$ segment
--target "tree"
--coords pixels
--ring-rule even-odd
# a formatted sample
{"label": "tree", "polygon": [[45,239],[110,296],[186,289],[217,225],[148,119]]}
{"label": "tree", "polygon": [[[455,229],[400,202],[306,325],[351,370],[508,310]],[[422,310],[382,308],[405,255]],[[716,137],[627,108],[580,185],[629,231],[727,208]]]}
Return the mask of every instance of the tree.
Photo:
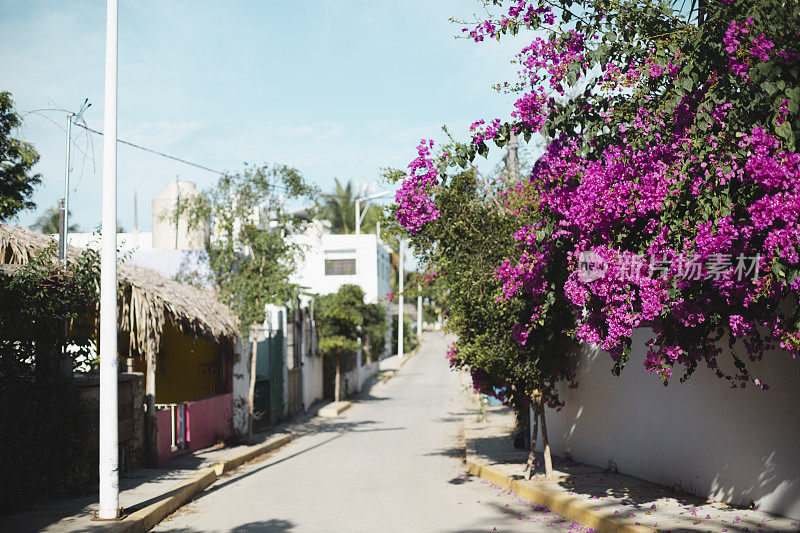
{"label": "tree", "polygon": [[221,177],[215,186],[201,195],[180,201],[178,215],[186,214],[190,227],[207,229],[210,224],[210,234],[206,241],[206,250],[213,278],[211,281],[224,301],[236,312],[244,328],[265,320],[265,304],[272,303],[283,305],[297,296],[299,288],[288,280],[295,268],[300,248],[288,238],[303,228],[305,219],[289,212],[284,207],[286,201],[314,197],[316,190],[308,185],[297,170],[283,165],[246,166],[242,172]]}
{"label": "tree", "polygon": [[[60,213],[58,207],[48,207],[44,214],[40,215],[30,227],[32,229],[44,234],[58,234],[60,230]],[[78,232],[80,228],[75,224],[70,224],[69,228],[69,232]],[[67,213],[71,220],[72,214],[71,210]]]}
{"label": "tree", "polygon": [[[505,297],[510,288],[498,275],[523,256],[513,235],[535,219],[535,214],[515,211],[513,190],[501,181],[488,188],[475,169],[450,170],[451,154],[465,147],[453,142],[434,156],[429,144],[418,146],[419,156],[410,166],[410,172],[390,171],[387,176],[391,179],[405,178],[399,197],[400,205],[392,207],[400,226],[391,228],[408,238],[424,272],[420,281],[435,288],[447,318],[446,328],[458,337],[447,354],[452,366],[469,370],[476,391],[496,398],[515,409],[519,427],[528,425],[528,408],[534,405],[536,414],[540,412],[538,404],[560,405],[556,385],[561,379],[574,380],[574,367],[570,356],[574,349],[573,341],[567,332],[574,323],[571,310],[565,297],[555,290],[557,283],[543,287],[549,294],[547,307],[538,309],[529,299]],[[567,272],[563,265],[551,264],[553,278],[566,279]],[[530,289],[542,285],[542,279],[531,278],[519,281]]]}
{"label": "tree", "polygon": [[[339,179],[335,177],[335,187],[333,193],[326,195],[321,195],[325,198],[321,213],[322,217],[330,222],[332,233],[351,234],[355,232],[355,212],[356,196],[353,190],[352,182],[348,181],[344,186],[340,183]],[[366,203],[361,203],[362,215],[361,233],[371,233],[375,231],[378,218],[378,207]]]}
{"label": "tree", "polygon": [[41,180],[41,174],[31,174],[31,170],[39,159],[39,155],[32,145],[13,137],[14,131],[21,123],[20,117],[15,113],[13,101],[9,92],[0,92],[0,221],[14,217],[21,210],[34,208],[35,204],[29,199],[35,185],[39,184]]}
{"label": "tree", "polygon": [[4,265],[0,275],[0,299],[3,303],[0,313],[0,426],[15,429],[0,431],[0,466],[4,473],[4,483],[0,484],[0,514],[24,507],[44,495],[54,495],[76,490],[90,482],[92,457],[86,451],[92,440],[92,413],[76,386],[70,371],[91,361],[96,338],[95,326],[99,276],[99,259],[95,251],[87,250],[75,261],[70,262],[67,270],[53,260],[55,249],[55,244],[39,253],[24,266]]}
{"label": "tree", "polygon": [[[547,346],[535,340],[568,335],[606,350],[613,362],[612,371],[619,375],[629,358],[634,330],[646,324],[654,330],[644,365],[667,386],[676,369],[685,381],[701,365],[743,389],[748,382],[765,390],[766,384],[750,372],[745,360],[759,361],[771,347],[779,345],[796,357],[800,352],[800,255],[800,49],[796,37],[800,8],[796,2],[728,0],[701,2],[702,11],[672,9],[680,4],[653,0],[494,1],[503,11],[463,30],[477,42],[525,33],[530,38],[518,56],[520,80],[498,84],[501,90],[519,93],[508,120],[476,121],[471,128],[471,143],[447,146],[439,159],[449,169],[468,169],[477,155],[487,156],[490,142],[502,148],[515,134],[527,140],[540,133],[550,144],[525,180],[501,193],[508,200],[496,203],[493,216],[506,211],[518,220],[508,228],[514,244],[500,264],[485,264],[477,270],[503,284],[501,300],[519,308],[518,320],[497,331],[523,345]],[[410,235],[425,235],[429,227],[446,231],[453,218],[442,203],[445,176],[429,155],[433,141],[423,143],[398,196],[397,220]],[[497,230],[483,219],[472,220],[478,240],[494,242]],[[494,383],[512,377],[512,369],[498,367],[488,376]],[[723,358],[722,340],[731,348]]]}
{"label": "tree", "polygon": [[[55,244],[41,252],[24,266],[11,267],[11,273],[3,272],[4,282],[0,284],[0,298],[5,304],[0,316],[0,380],[50,380],[60,377],[61,362],[68,356],[71,360],[85,358],[94,342],[92,337],[99,276],[99,257],[95,251],[87,250],[74,262],[70,262],[67,271],[53,261]],[[64,323],[70,324],[65,336]],[[69,350],[64,349],[68,345],[73,347]]]}
{"label": "tree", "polygon": [[[537,38],[523,50],[520,92],[511,124],[498,121],[475,128],[474,144],[459,156],[468,158],[487,151],[487,139],[503,146],[512,130],[527,136],[539,131],[553,140],[533,172],[528,204],[543,213],[542,225],[519,236],[533,251],[556,238],[580,252],[569,259],[573,272],[564,288],[576,310],[577,336],[610,352],[617,375],[629,359],[632,330],[647,320],[656,332],[644,366],[667,384],[675,369],[682,369],[684,382],[702,362],[720,378],[764,388],[760,378],[751,374],[744,361],[760,359],[771,344],[779,344],[796,356],[800,351],[800,314],[795,295],[800,277],[800,228],[796,214],[800,204],[798,143],[800,139],[800,51],[796,39],[788,37],[800,20],[800,5],[775,0],[755,3],[736,0],[703,3],[702,16],[671,9],[668,4],[644,0],[632,2],[587,2],[579,15],[564,1],[558,14],[543,4],[514,5],[497,24],[480,24],[469,33],[477,40],[516,33],[524,28],[557,28],[548,39]],[[604,267],[602,277],[584,276],[580,264],[587,254]],[[731,349],[729,360],[720,359],[719,341],[727,337],[731,346],[744,346],[744,354]]]}
{"label": "tree", "polygon": [[379,304],[364,304],[364,291],[358,285],[344,285],[335,293],[316,297],[315,303],[315,315],[318,331],[320,352],[325,356],[334,359],[335,367],[334,397],[336,402],[340,401],[340,385],[342,366],[352,367],[357,351],[361,345],[359,339],[366,346],[374,360],[379,358],[382,352],[387,328],[384,307]]}

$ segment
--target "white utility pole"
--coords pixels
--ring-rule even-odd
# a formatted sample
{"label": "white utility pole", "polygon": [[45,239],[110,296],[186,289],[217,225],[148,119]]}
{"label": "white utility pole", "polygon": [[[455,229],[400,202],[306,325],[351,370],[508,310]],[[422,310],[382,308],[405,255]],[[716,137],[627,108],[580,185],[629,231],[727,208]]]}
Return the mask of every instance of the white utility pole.
{"label": "white utility pole", "polygon": [[102,192],[102,227],[100,293],[100,328],[99,341],[100,375],[99,468],[99,502],[98,519],[111,520],[120,518],[119,493],[118,431],[117,312],[116,187],[117,93],[118,0],[107,0],[104,124]]}
{"label": "white utility pole", "polygon": [[66,142],[65,186],[64,190],[63,213],[62,219],[63,225],[60,237],[62,241],[59,249],[64,269],[67,265],[68,233],[69,222],[68,218],[69,208],[69,179],[70,169],[71,147],[71,124],[74,113],[70,112],[67,115]]}
{"label": "white utility pole", "polygon": [[[384,192],[377,193],[370,195],[357,198],[355,202],[355,227],[354,232],[356,235],[360,235],[360,227],[363,221],[361,211],[361,203],[388,195],[391,191],[382,191]],[[366,208],[365,210],[364,216],[366,213]]]}
{"label": "white utility pole", "polygon": [[66,140],[65,186],[64,187],[64,197],[61,209],[63,210],[61,218],[63,224],[59,236],[59,257],[65,270],[67,266],[67,260],[69,225],[69,195],[70,173],[71,151],[71,125],[73,121],[80,117],[91,105],[86,98],[84,101],[78,113],[68,112],[67,115]]}
{"label": "white utility pole", "polygon": [[399,300],[398,323],[398,354],[401,361],[404,353],[403,339],[404,335],[404,294],[404,266],[403,243],[402,239],[399,239]]}
{"label": "white utility pole", "polygon": [[422,306],[421,285],[418,284],[417,310],[417,328],[418,342],[421,343],[422,337]]}

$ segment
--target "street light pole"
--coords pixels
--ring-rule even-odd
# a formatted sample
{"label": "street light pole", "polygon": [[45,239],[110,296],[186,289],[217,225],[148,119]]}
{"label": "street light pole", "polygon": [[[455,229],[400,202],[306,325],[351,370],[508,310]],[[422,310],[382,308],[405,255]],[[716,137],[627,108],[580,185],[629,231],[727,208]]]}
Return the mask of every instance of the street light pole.
{"label": "street light pole", "polygon": [[100,292],[100,328],[99,341],[100,375],[99,468],[99,502],[98,519],[111,520],[120,518],[119,495],[118,423],[117,326],[116,177],[117,105],[117,55],[118,0],[107,0],[104,127],[102,193],[102,226]]}
{"label": "street light pole", "polygon": [[402,237],[399,241],[399,292],[398,330],[398,353],[400,361],[402,361],[404,350],[403,342],[404,332],[404,265],[403,244]]}
{"label": "street light pole", "polygon": [[382,191],[384,192],[377,193],[370,195],[357,198],[355,202],[355,228],[354,232],[356,235],[360,235],[360,228],[362,221],[361,207],[361,203],[388,195],[391,191]]}
{"label": "street light pole", "polygon": [[354,231],[355,235],[360,235],[360,227],[361,223],[360,218],[360,208],[361,198],[357,198],[355,202],[355,226]]}
{"label": "street light pole", "polygon": [[418,284],[417,310],[417,331],[418,341],[421,345],[422,335],[422,305],[421,286],[422,285]]}

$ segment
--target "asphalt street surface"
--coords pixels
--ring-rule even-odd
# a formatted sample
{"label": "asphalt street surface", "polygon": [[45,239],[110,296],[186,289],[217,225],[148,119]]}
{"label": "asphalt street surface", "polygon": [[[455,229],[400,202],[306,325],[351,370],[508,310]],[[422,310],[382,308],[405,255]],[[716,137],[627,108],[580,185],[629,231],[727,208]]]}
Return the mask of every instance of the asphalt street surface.
{"label": "asphalt street surface", "polygon": [[468,404],[466,394],[444,356],[450,339],[439,333],[427,333],[423,346],[389,382],[360,397],[350,410],[261,460],[247,465],[211,486],[153,530],[163,532],[397,532],[575,531],[581,527],[544,509],[533,507],[478,479],[467,476],[464,469],[462,422]]}

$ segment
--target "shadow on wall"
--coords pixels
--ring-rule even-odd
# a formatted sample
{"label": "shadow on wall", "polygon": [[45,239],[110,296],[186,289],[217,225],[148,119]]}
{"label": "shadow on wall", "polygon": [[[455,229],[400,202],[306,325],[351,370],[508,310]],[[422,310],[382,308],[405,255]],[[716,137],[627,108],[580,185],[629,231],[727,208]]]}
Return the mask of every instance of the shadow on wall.
{"label": "shadow on wall", "polygon": [[[800,425],[797,421],[800,410],[800,363],[781,350],[765,354],[763,362],[749,364],[752,372],[771,388],[767,391],[758,390],[750,383],[745,389],[731,388],[731,383],[717,378],[709,369],[701,366],[687,383],[681,384],[677,376],[664,388],[657,376],[647,373],[643,365],[650,329],[642,328],[635,332],[631,358],[619,378],[611,374],[612,360],[605,352],[587,346],[582,350],[578,366],[578,389],[561,388],[560,393],[567,406],[559,412],[548,411],[548,427],[554,454],[569,453],[575,460],[602,467],[612,462],[621,472],[708,498],[746,506],[753,502],[762,510],[795,518],[800,517],[800,462],[796,458],[800,445]],[[731,360],[723,354],[719,359],[723,365]]]}

